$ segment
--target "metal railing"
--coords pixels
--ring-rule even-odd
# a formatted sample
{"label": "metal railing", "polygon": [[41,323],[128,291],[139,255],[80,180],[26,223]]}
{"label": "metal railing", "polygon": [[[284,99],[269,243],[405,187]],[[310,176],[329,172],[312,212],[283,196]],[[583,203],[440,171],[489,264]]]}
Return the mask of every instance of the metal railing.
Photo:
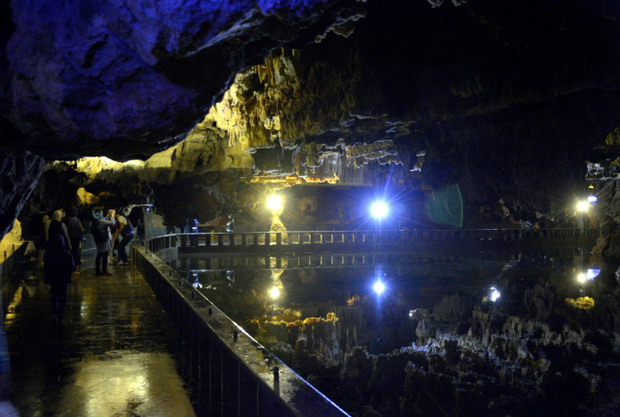
{"label": "metal railing", "polygon": [[323,246],[332,248],[354,246],[361,248],[376,245],[403,245],[430,242],[479,242],[483,241],[504,242],[531,242],[568,239],[592,239],[598,236],[598,228],[561,228],[556,229],[469,229],[447,230],[363,231],[297,231],[275,232],[240,232],[226,233],[218,232],[173,234],[160,236],[149,240],[147,246],[149,251],[157,252],[169,248],[189,249],[247,251],[253,248],[264,248],[294,247],[298,250],[308,246]]}
{"label": "metal railing", "polygon": [[219,416],[312,416],[341,417],[347,414],[293,371],[254,339],[158,257],[137,245],[131,245],[131,265],[142,273],[178,330],[182,344],[181,367],[182,375],[190,386],[191,395],[198,415]]}

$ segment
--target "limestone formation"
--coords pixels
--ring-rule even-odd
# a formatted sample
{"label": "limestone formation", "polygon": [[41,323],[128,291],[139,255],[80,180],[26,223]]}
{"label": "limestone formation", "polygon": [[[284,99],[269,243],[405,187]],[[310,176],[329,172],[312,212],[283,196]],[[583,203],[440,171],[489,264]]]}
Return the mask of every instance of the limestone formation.
{"label": "limestone formation", "polygon": [[[78,1],[61,10],[44,3],[14,1],[3,16],[12,16],[13,24],[4,25],[2,44],[6,53],[0,70],[4,96],[1,128],[4,149],[33,152],[48,159],[68,160],[84,156],[107,156],[117,160],[146,159],[158,151],[171,161],[147,165],[143,175],[162,186],[175,180],[179,170],[197,170],[191,181],[210,180],[206,172],[225,169],[236,170],[238,178],[318,183],[370,184],[374,175],[388,176],[396,166],[403,184],[439,188],[458,182],[469,211],[502,198],[547,212],[552,202],[572,189],[555,185],[573,183],[573,172],[590,150],[618,126],[617,62],[618,11],[601,0],[586,2],[574,0],[542,7],[535,0],[499,6],[476,2],[432,8],[427,2],[333,0],[317,2],[167,2],[155,5],[118,1],[95,6]],[[423,169],[416,168],[418,154],[426,154]],[[226,201],[215,199],[223,211],[231,208]],[[191,144],[170,148],[187,137]],[[230,189],[213,192],[226,196]],[[200,183],[196,190],[212,186]],[[35,176],[22,179],[34,183]]]}

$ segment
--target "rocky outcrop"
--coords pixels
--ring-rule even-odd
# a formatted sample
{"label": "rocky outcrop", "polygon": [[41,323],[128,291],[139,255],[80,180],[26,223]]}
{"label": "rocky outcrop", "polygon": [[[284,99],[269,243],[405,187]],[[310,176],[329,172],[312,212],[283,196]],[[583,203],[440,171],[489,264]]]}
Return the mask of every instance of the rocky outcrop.
{"label": "rocky outcrop", "polygon": [[36,149],[50,158],[65,159],[87,155],[104,155],[121,160],[147,156],[180,140],[206,113],[238,71],[264,57],[271,48],[293,41],[304,43],[323,33],[334,24],[341,24],[356,13],[356,1],[328,1],[318,6],[313,2],[231,2],[227,3],[171,1],[153,4],[117,1],[94,5],[88,2],[73,2],[65,8],[52,7],[48,4],[23,0],[11,3],[15,30],[6,48],[12,76],[8,98],[13,104],[9,120],[25,134],[23,147]]}
{"label": "rocky outcrop", "polygon": [[[458,182],[469,215],[500,198],[549,212],[551,202],[572,190],[555,185],[574,183],[574,168],[603,136],[617,128],[618,89],[617,74],[618,12],[602,1],[558,3],[542,8],[538,2],[528,1],[500,8],[487,3],[468,3],[434,9],[426,2],[370,1],[291,2],[173,3],[149,5],[121,0],[95,6],[79,1],[62,10],[27,1],[11,2],[14,26],[6,25],[6,61],[1,62],[4,95],[1,127],[5,147],[30,150],[50,158],[67,159],[87,155],[107,155],[118,160],[143,159],[162,150],[170,162],[149,165],[145,175],[166,186],[182,172],[192,171],[196,199],[216,170],[241,170],[236,177],[305,183],[368,184],[393,174],[399,183],[438,189]],[[419,154],[425,154],[423,172],[416,168]],[[220,210],[229,210],[228,202],[216,199]],[[169,148],[187,136],[188,144]],[[230,188],[213,194],[235,194]]]}
{"label": "rocky outcrop", "polygon": [[2,186],[0,189],[0,206],[2,209],[0,212],[0,235],[4,236],[12,227],[14,221],[17,217],[26,201],[35,187],[39,177],[45,167],[45,162],[43,158],[29,153],[15,152],[0,152],[0,171],[3,177]]}

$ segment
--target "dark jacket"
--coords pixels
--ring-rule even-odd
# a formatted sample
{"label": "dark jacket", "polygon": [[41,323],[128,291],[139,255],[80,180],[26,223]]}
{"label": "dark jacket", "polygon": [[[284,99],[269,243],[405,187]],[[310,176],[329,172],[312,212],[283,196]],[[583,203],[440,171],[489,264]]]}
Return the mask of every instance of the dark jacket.
{"label": "dark jacket", "polygon": [[48,231],[48,240],[50,243],[55,240],[55,236],[60,236],[64,238],[65,247],[69,247],[69,236],[66,225],[62,221],[58,220],[51,220]]}
{"label": "dark jacket", "polygon": [[67,216],[64,222],[66,225],[69,237],[72,238],[81,238],[85,230],[77,216]]}
{"label": "dark jacket", "polygon": [[45,254],[44,267],[45,278],[44,279],[47,284],[55,285],[62,284],[67,284],[71,282],[72,273],[75,269],[74,261],[72,256],[65,248],[64,238],[60,235],[56,235],[50,242]]}

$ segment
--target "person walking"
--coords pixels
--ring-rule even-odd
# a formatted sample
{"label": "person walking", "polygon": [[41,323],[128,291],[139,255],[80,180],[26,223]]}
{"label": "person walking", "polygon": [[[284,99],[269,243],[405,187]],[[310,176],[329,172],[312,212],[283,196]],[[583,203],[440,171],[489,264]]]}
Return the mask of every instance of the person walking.
{"label": "person walking", "polygon": [[66,211],[66,216],[64,220],[68,233],[70,241],[71,251],[76,268],[82,264],[80,251],[81,247],[82,236],[86,230],[77,216],[78,212],[76,206],[71,206]]}
{"label": "person walking", "polygon": [[126,246],[130,243],[134,236],[134,232],[133,227],[130,221],[126,217],[121,215],[117,213],[115,216],[117,224],[116,232],[115,232],[111,240],[115,241],[120,238],[119,242],[117,246],[118,257],[118,261],[117,265],[122,266],[128,265],[128,257],[126,251]]}
{"label": "person walking", "polygon": [[50,285],[51,307],[52,314],[58,323],[64,319],[64,312],[66,303],[67,287],[71,282],[72,274],[76,268],[71,253],[65,249],[65,244],[63,236],[59,235],[55,235],[50,242],[45,254],[44,269],[45,274],[44,277],[45,283]]}
{"label": "person walking", "polygon": [[107,269],[109,253],[111,249],[111,241],[112,241],[109,227],[115,224],[114,214],[115,214],[114,210],[109,210],[107,217],[103,217],[103,210],[94,210],[92,214],[93,218],[92,225],[92,230],[93,236],[97,249],[97,253],[95,261],[95,265],[96,275],[109,276]]}

